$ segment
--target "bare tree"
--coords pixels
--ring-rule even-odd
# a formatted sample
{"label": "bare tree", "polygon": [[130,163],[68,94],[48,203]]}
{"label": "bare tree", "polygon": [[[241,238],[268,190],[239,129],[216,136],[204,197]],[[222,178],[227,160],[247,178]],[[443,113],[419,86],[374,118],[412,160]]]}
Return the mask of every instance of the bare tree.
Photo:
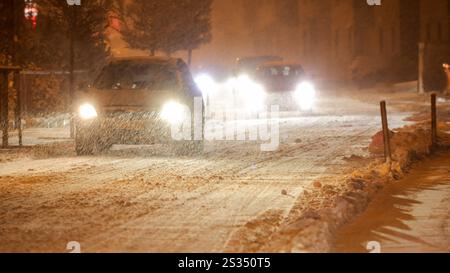
{"label": "bare tree", "polygon": [[190,62],[193,50],[206,43],[210,42],[211,38],[211,10],[212,0],[166,0],[164,1],[152,0],[147,1],[133,2],[126,7],[123,18],[124,26],[122,33],[125,41],[133,48],[149,51],[153,55],[158,50],[165,52],[169,55],[177,51],[186,50],[189,52],[189,62]]}
{"label": "bare tree", "polygon": [[160,12],[162,4],[167,1],[160,1],[151,0],[147,1],[133,2],[125,6],[122,16],[123,27],[121,33],[124,39],[129,45],[132,48],[149,51],[151,55],[154,55],[156,51],[161,47],[160,39],[157,38],[163,36],[160,25],[162,18],[159,13]]}
{"label": "bare tree", "polygon": [[179,1],[178,10],[180,19],[175,22],[176,26],[176,31],[170,33],[174,36],[173,41],[175,41],[174,50],[188,50],[188,64],[190,65],[192,61],[192,51],[198,48],[202,45],[210,42],[212,38],[211,29],[211,10],[212,0],[204,0],[200,1],[196,0],[185,0]]}

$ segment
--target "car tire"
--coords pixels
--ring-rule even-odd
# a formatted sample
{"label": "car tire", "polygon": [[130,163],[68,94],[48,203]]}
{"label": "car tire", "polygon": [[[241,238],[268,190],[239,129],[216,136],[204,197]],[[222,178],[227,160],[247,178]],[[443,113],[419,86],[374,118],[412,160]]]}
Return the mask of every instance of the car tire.
{"label": "car tire", "polygon": [[[205,118],[205,106],[203,103],[202,112],[202,129],[201,127],[202,133],[201,140],[190,140],[178,141],[174,142],[176,155],[184,156],[188,156],[199,155],[203,153],[204,147],[204,142]],[[191,114],[192,112],[191,121],[193,122],[195,118],[194,116],[194,112],[191,107]],[[195,139],[195,135],[193,130],[191,133],[191,139]],[[194,128],[194,122],[190,125]]]}
{"label": "car tire", "polygon": [[189,156],[198,155],[202,153],[204,148],[204,142],[202,141],[179,141],[174,143],[175,151],[176,155],[183,156]]}
{"label": "car tire", "polygon": [[95,146],[95,142],[92,136],[90,136],[80,128],[77,128],[76,132],[75,141],[75,146],[76,154],[80,156],[89,155],[93,155],[94,153]]}
{"label": "car tire", "polygon": [[[108,150],[112,147],[113,144],[110,138],[106,137],[97,137],[93,143],[94,143],[96,147],[96,151],[100,153],[104,152]],[[101,134],[102,136],[105,134]]]}

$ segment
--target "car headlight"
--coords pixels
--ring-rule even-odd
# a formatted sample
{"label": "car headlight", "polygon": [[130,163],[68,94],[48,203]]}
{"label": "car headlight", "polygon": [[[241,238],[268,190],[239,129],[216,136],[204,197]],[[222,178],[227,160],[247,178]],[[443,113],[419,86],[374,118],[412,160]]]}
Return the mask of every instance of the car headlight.
{"label": "car headlight", "polygon": [[217,85],[213,78],[206,74],[204,74],[197,76],[194,81],[196,81],[195,82],[202,93],[204,97],[205,97],[216,91],[217,87]]}
{"label": "car headlight", "polygon": [[182,123],[185,119],[187,114],[186,108],[187,107],[179,103],[172,101],[167,103],[163,106],[163,107],[160,114],[160,117],[167,122],[171,124],[178,124]]}
{"label": "car headlight", "polygon": [[248,75],[241,75],[236,78],[230,79],[227,83],[228,88],[231,88],[236,91],[239,98],[244,104],[248,109],[253,111],[262,110],[264,106],[266,98],[266,92],[263,85],[259,84],[251,79]]}
{"label": "car headlight", "polygon": [[244,95],[245,102],[249,110],[256,111],[263,110],[264,108],[265,103],[266,99],[266,92],[263,86],[259,84],[254,83],[247,91],[248,92],[244,92],[245,96]]}
{"label": "car headlight", "polygon": [[314,85],[308,82],[303,82],[297,86],[295,93],[295,97],[302,111],[303,110],[311,110],[313,107],[315,102],[316,96],[316,91]]}
{"label": "car headlight", "polygon": [[96,118],[98,115],[96,110],[94,106],[90,104],[87,103],[82,105],[79,108],[79,117],[86,120]]}

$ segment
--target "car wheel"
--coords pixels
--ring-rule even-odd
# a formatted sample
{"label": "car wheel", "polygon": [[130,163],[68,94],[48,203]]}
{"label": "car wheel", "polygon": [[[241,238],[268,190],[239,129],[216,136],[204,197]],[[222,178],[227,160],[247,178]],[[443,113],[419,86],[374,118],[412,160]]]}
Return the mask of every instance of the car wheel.
{"label": "car wheel", "polygon": [[77,129],[75,139],[75,148],[77,155],[92,155],[94,152],[95,145],[95,141],[93,141],[93,137],[88,135],[88,134],[81,129]]}
{"label": "car wheel", "polygon": [[99,137],[93,141],[96,146],[96,150],[101,153],[102,152],[104,152],[108,150],[112,147],[113,144],[110,138],[106,137]]}
{"label": "car wheel", "polygon": [[176,155],[185,156],[200,155],[203,151],[204,145],[204,141],[179,141],[174,143]]}

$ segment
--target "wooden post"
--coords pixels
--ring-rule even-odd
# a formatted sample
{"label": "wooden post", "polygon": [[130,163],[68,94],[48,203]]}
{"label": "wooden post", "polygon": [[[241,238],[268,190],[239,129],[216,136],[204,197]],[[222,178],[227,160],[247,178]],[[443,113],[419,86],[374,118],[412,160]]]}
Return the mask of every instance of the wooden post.
{"label": "wooden post", "polygon": [[424,94],[424,81],[423,83],[424,75],[424,67],[425,63],[424,59],[425,49],[425,44],[423,43],[419,43],[418,64],[418,87],[417,89],[419,94]]}
{"label": "wooden post", "polygon": [[22,86],[21,75],[19,71],[14,72],[14,84],[16,92],[17,99],[16,99],[15,120],[16,127],[18,130],[18,141],[19,146],[23,146],[22,135]]}
{"label": "wooden post", "polygon": [[391,155],[390,138],[390,133],[388,125],[387,113],[386,108],[386,101],[381,101],[380,104],[382,123],[383,132],[384,144],[384,148],[385,158],[387,163],[390,163],[392,159]]}
{"label": "wooden post", "polygon": [[8,146],[8,108],[8,70],[4,70],[0,72],[1,73],[0,92],[0,122],[2,133],[2,147],[5,148]]}
{"label": "wooden post", "polygon": [[432,149],[436,148],[437,140],[437,105],[436,107],[437,102],[437,98],[436,93],[433,93],[431,96],[431,133],[432,145]]}

